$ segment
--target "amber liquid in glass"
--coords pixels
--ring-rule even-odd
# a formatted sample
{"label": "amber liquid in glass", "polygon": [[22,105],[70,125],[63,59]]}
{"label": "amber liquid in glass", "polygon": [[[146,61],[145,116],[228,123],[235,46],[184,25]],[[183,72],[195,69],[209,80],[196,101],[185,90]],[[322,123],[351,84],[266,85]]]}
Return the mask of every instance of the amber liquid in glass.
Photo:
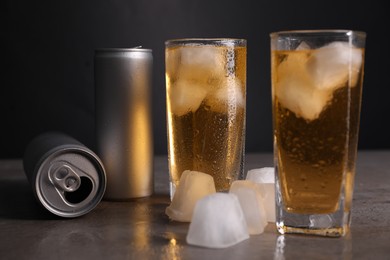
{"label": "amber liquid in glass", "polygon": [[[242,47],[211,46],[207,47],[190,46],[172,47],[166,49],[167,110],[169,162],[171,180],[174,185],[178,184],[181,174],[186,170],[195,170],[210,174],[214,179],[217,191],[227,191],[232,181],[242,174],[245,122],[246,48]],[[204,55],[207,63],[198,60]],[[230,58],[230,62],[225,62]]]}
{"label": "amber liquid in glass", "polygon": [[[288,94],[280,98],[279,92],[286,90],[276,88],[283,86],[280,82],[282,78],[287,76],[282,73],[289,73],[288,66],[295,67],[294,72],[299,74],[294,76],[295,84],[305,83],[305,75],[300,79],[299,70],[294,66],[303,66],[294,62],[299,63],[309,58],[313,50],[306,50],[298,51],[273,51],[272,56],[275,72],[272,76],[273,84],[273,112],[275,148],[277,152],[275,160],[278,160],[278,167],[281,189],[285,211],[293,213],[318,214],[325,214],[335,212],[338,208],[344,174],[346,175],[345,192],[346,196],[352,196],[352,190],[358,131],[362,82],[361,70],[356,80],[347,79],[344,83],[325,89],[303,89],[299,91],[312,91],[308,96],[303,95],[302,98],[311,98],[317,103],[303,105],[298,108],[293,103],[289,103]],[[290,61],[290,65],[282,65],[285,61]],[[311,107],[311,112],[303,110]],[[317,109],[322,102],[322,108]],[[287,67],[280,69],[280,65]]]}

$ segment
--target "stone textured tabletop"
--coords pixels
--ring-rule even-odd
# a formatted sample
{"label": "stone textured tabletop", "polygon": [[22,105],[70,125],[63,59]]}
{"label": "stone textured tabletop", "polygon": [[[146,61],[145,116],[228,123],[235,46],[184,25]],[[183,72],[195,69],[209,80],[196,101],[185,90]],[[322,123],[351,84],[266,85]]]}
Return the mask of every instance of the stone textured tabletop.
{"label": "stone textured tabletop", "polygon": [[[223,249],[210,249],[188,245],[185,240],[189,224],[170,221],[164,212],[169,203],[168,169],[166,156],[157,156],[154,163],[155,173],[155,191],[153,196],[124,202],[103,201],[91,212],[79,218],[67,219],[54,216],[39,205],[36,201],[24,174],[21,160],[0,160],[0,259],[95,259],[263,259],[390,259],[390,151],[359,151],[353,203],[351,232],[344,238],[330,238],[296,235],[281,235],[277,233],[273,224],[267,226],[265,232],[259,235],[253,235],[248,239],[234,246]],[[246,156],[246,170],[273,165],[272,154],[250,154]]]}

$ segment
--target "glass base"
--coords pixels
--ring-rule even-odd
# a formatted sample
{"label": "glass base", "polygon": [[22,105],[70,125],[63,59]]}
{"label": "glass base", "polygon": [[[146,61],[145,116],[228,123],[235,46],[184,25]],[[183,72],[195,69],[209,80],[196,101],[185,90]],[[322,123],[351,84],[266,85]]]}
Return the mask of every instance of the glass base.
{"label": "glass base", "polygon": [[[317,193],[312,192],[311,196],[317,196],[321,198],[318,202],[312,197],[304,201],[300,201],[296,200],[292,203],[286,204],[284,201],[278,162],[278,157],[275,158],[275,189],[276,215],[275,219],[276,227],[279,233],[284,234],[292,233],[293,234],[301,234],[331,237],[341,237],[346,235],[349,231],[351,220],[352,197],[354,169],[347,171],[342,174],[343,178],[340,189],[340,193],[337,201],[326,201],[320,197],[321,191]],[[298,201],[298,206],[293,204]],[[328,205],[325,207],[320,206],[324,204]],[[305,198],[309,196],[307,193]]]}
{"label": "glass base", "polygon": [[284,234],[292,233],[295,234],[304,234],[321,236],[332,237],[341,237],[347,234],[349,229],[350,223],[350,213],[338,210],[334,213],[328,214],[296,214],[287,212],[283,209],[279,209],[277,213],[276,222],[276,226],[279,233]]}

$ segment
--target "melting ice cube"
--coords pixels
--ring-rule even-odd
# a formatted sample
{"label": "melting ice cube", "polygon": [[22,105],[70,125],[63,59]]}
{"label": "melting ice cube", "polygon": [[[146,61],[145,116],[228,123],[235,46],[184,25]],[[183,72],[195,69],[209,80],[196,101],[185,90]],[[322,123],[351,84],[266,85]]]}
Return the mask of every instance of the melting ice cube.
{"label": "melting ice cube", "polygon": [[192,65],[201,66],[209,68],[215,67],[219,64],[224,64],[221,62],[223,59],[222,52],[217,47],[211,46],[189,46],[181,49],[181,63],[184,65]]}
{"label": "melting ice cube", "polygon": [[247,226],[243,212],[236,194],[218,192],[200,199],[196,204],[192,221],[190,224],[186,239],[188,244],[212,248],[225,248],[236,244],[249,238]]}
{"label": "melting ice cube", "polygon": [[205,196],[216,192],[213,177],[205,173],[194,171],[185,170],[180,179],[179,184],[175,192],[170,205],[166,209],[166,214],[173,220],[184,222],[190,222],[192,218],[194,208],[197,201]]}
{"label": "melting ice cube", "polygon": [[275,174],[274,167],[261,167],[263,168],[258,168],[249,170],[247,173],[246,179],[254,182],[260,184],[267,183],[274,184],[275,182]]}
{"label": "melting ice cube", "polygon": [[244,94],[242,90],[242,85],[240,81],[235,76],[230,76],[225,79],[216,89],[208,94],[206,98],[206,105],[210,106],[211,110],[216,112],[225,113],[230,109],[236,109],[239,107],[245,107],[245,99]]}
{"label": "melting ice cube", "polygon": [[312,120],[317,118],[331,97],[331,91],[316,89],[306,67],[307,57],[306,53],[297,53],[292,54],[283,62],[282,62],[278,68],[278,80],[275,87],[275,94],[282,105],[293,112],[297,115],[309,120]]}
{"label": "melting ice cube", "polygon": [[292,111],[298,116],[302,117],[308,120],[313,120],[317,118],[332,97],[333,91],[343,86],[355,87],[362,61],[362,50],[350,46],[350,43],[340,42],[334,42],[328,45],[312,51],[299,51],[291,54],[281,63],[277,69],[277,78],[274,91],[275,95],[283,106]]}
{"label": "melting ice cube", "polygon": [[302,41],[295,50],[306,50],[311,49],[309,45],[304,41]]}
{"label": "melting ice cube", "polygon": [[205,83],[211,78],[220,78],[225,74],[224,59],[223,53],[219,48],[211,46],[188,46],[185,48],[181,49],[181,61],[179,78],[180,77],[188,80],[189,79],[199,80],[204,79]]}
{"label": "melting ice cube", "polygon": [[311,228],[330,228],[332,225],[334,220],[333,219],[331,215],[325,214],[323,215],[310,215],[309,219]]}
{"label": "melting ice cube", "polygon": [[275,205],[275,178],[274,167],[264,167],[262,168],[252,169],[247,172],[246,180],[250,180],[254,182],[258,187],[262,196],[264,208],[266,213],[266,217],[268,222],[275,222],[275,214],[276,210]]}
{"label": "melting ice cube", "polygon": [[195,83],[190,81],[184,80],[178,80],[169,90],[169,100],[171,107],[171,111],[176,115],[181,116],[186,114],[189,112],[194,112],[198,109],[201,104],[207,93],[207,86],[199,83]]}
{"label": "melting ice cube", "polygon": [[354,47],[348,42],[333,42],[325,46],[317,49],[316,49],[310,57],[306,65],[308,71],[314,82],[314,87],[322,89],[334,89],[343,86],[348,81],[351,87],[355,86],[357,81],[362,61],[362,50]]}
{"label": "melting ice cube", "polygon": [[263,201],[260,191],[254,182],[247,180],[237,180],[232,183],[229,192],[235,194],[238,198],[245,217],[248,229],[249,234],[259,234],[263,232],[266,225],[267,225],[266,212],[264,208]]}

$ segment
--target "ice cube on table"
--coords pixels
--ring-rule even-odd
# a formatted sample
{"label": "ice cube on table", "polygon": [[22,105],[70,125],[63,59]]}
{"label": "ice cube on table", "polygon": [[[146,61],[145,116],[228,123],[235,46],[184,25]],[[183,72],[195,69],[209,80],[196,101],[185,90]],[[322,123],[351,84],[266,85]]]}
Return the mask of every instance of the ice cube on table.
{"label": "ice cube on table", "polygon": [[312,54],[308,60],[306,66],[310,76],[313,80],[315,87],[321,89],[331,89],[333,90],[343,86],[347,83],[352,87],[356,85],[363,57],[362,50],[354,47],[349,42],[333,42],[325,46],[317,49]]}
{"label": "ice cube on table", "polygon": [[235,194],[218,192],[204,197],[198,201],[195,207],[192,221],[190,224],[186,239],[187,243],[193,245],[211,248],[225,248],[239,243],[249,238],[249,235],[244,215],[238,199]]}
{"label": "ice cube on table", "polygon": [[263,167],[261,168],[252,169],[247,172],[246,180],[250,180],[254,182],[257,186],[262,196],[264,208],[266,213],[266,218],[268,222],[275,222],[276,205],[275,196],[275,174],[274,167]]}
{"label": "ice cube on table", "polygon": [[247,180],[250,180],[256,183],[270,183],[274,184],[275,182],[275,172],[274,167],[261,167],[263,168],[259,168],[248,170],[246,177]]}
{"label": "ice cube on table", "polygon": [[267,224],[266,212],[263,204],[263,200],[259,189],[255,183],[249,180],[237,180],[232,183],[230,188],[229,193],[235,194],[238,198],[245,217],[248,229],[249,234],[253,235],[263,233],[264,229]]}
{"label": "ice cube on table", "polygon": [[186,170],[183,173],[179,181],[178,187],[175,192],[170,205],[166,209],[166,213],[170,219],[177,221],[186,222],[190,222],[192,218],[194,208],[197,201],[205,196],[216,192],[215,187],[214,180],[212,176],[202,172]]}
{"label": "ice cube on table", "polygon": [[184,115],[190,112],[194,112],[198,109],[201,104],[207,93],[207,86],[197,83],[185,80],[178,80],[174,85],[170,87],[168,92],[170,105],[171,107],[171,112],[178,116]]}

